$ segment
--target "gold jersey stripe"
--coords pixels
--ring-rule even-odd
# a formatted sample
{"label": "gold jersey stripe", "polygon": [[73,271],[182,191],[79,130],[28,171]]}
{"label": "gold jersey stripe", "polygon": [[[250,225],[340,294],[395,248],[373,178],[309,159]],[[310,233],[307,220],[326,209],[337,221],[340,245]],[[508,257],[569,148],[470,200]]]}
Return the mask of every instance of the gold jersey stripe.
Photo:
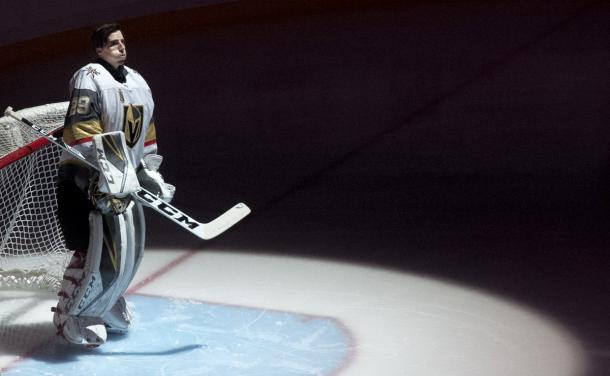
{"label": "gold jersey stripe", "polygon": [[63,136],[64,142],[71,144],[85,138],[89,138],[96,134],[100,134],[104,132],[101,124],[98,119],[91,120],[75,123],[64,129]]}
{"label": "gold jersey stripe", "polygon": [[148,128],[147,133],[145,139],[145,143],[156,140],[156,132],[155,123],[153,122],[151,122]]}

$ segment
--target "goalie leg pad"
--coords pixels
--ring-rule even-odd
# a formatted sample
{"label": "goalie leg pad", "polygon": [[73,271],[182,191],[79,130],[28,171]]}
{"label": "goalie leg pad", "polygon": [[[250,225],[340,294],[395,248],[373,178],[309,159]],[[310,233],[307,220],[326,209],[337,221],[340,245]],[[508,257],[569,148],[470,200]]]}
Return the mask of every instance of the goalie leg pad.
{"label": "goalie leg pad", "polygon": [[[126,228],[131,230],[122,234],[126,239],[126,248],[127,252],[121,252],[128,257],[123,257],[124,261],[120,278],[116,279],[115,284],[112,289],[108,294],[107,298],[108,306],[112,308],[102,315],[107,332],[114,333],[123,334],[127,332],[131,324],[133,315],[131,310],[123,295],[136,274],[138,268],[142,258],[145,240],[145,223],[143,210],[141,204],[134,202],[129,211],[119,217],[113,216],[109,216],[105,217],[106,222],[110,233],[121,229],[120,223],[122,219],[128,224]],[[116,234],[113,238],[117,238]]]}
{"label": "goalie leg pad", "polygon": [[99,269],[102,254],[102,219],[99,213],[92,211],[89,216],[90,229],[89,236],[89,247],[86,252],[76,251],[73,255],[70,263],[66,269],[59,294],[60,297],[57,308],[61,313],[76,316],[85,310],[103,291],[101,276]]}
{"label": "goalie leg pad", "polygon": [[134,245],[129,249],[133,249],[133,259],[129,258],[130,268],[126,268],[125,273],[120,284],[116,289],[116,294],[120,294],[118,298],[110,310],[102,316],[107,332],[114,333],[123,334],[127,332],[131,324],[133,316],[132,310],[123,295],[126,290],[133,279],[142,259],[145,240],[145,226],[144,215],[142,207],[139,203],[135,203],[131,211],[126,214],[126,220],[134,226],[128,241]]}
{"label": "goalie leg pad", "polygon": [[130,203],[126,211],[119,215],[102,215],[104,237],[102,257],[99,268],[103,289],[102,293],[79,314],[95,317],[102,317],[112,308],[127,289],[136,272],[143,254],[144,240],[144,224],[142,206],[136,201]]}
{"label": "goalie leg pad", "polygon": [[99,329],[108,321],[108,329],[114,332],[126,332],[131,321],[131,315],[122,296],[136,273],[143,254],[145,224],[141,205],[133,201],[126,212],[120,215],[104,216],[94,210],[90,215],[90,238],[88,252],[75,252],[71,262],[65,272],[57,306],[55,310],[54,322],[60,333],[70,342],[95,346],[103,343],[105,330]]}
{"label": "goalie leg pad", "polygon": [[54,313],[53,322],[58,330],[58,334],[64,337],[68,342],[91,347],[95,347],[104,343],[106,339],[106,333],[102,320],[79,315],[90,302],[94,301],[103,291],[99,269],[101,258],[102,230],[102,223],[101,214],[91,211],[89,218],[90,228],[89,247],[87,251],[75,251],[70,262],[64,274],[57,306],[53,309]]}

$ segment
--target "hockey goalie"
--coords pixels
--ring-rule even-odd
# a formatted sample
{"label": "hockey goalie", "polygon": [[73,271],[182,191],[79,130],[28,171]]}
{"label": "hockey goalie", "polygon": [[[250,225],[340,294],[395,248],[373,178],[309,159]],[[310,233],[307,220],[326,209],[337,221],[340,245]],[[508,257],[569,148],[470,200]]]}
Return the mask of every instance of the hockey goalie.
{"label": "hockey goalie", "polygon": [[137,201],[131,199],[131,194],[137,191],[141,184],[160,195],[167,201],[171,200],[174,188],[164,183],[157,169],[160,163],[160,157],[154,154],[146,155],[136,171],[130,158],[123,131],[93,135],[96,159],[100,167],[99,172],[89,173],[86,168],[69,164],[61,165],[58,186],[59,215],[68,247],[75,250],[69,265],[65,272],[59,295],[59,301],[54,310],[54,322],[60,335],[72,343],[95,347],[104,343],[108,332],[124,333],[128,330],[131,320],[131,314],[123,295],[133,278],[142,259],[145,236],[145,226],[142,205]]}
{"label": "hockey goalie", "polygon": [[70,100],[65,118],[62,141],[48,134],[39,126],[8,107],[4,114],[21,122],[60,148],[62,152],[58,167],[56,196],[58,216],[66,247],[74,253],[63,275],[57,306],[53,308],[53,321],[59,332],[68,342],[89,347],[97,347],[106,341],[108,333],[127,333],[132,316],[124,295],[137,270],[143,255],[145,236],[145,225],[142,205],[146,205],[203,240],[213,239],[251,213],[247,205],[239,203],[208,223],[199,222],[170,204],[176,188],[166,183],[158,170],[163,158],[157,152],[155,123],[153,119],[154,104],[150,89],[142,76],[134,70],[125,66],[126,49],[123,35],[117,24],[106,24],[96,29],[92,35],[92,46],[99,59],[77,70],[70,82]]}
{"label": "hockey goalie", "polygon": [[64,275],[53,320],[59,334],[71,343],[92,347],[105,343],[108,332],[126,333],[131,321],[131,314],[123,295],[133,278],[142,259],[145,237],[145,225],[141,201],[133,200],[133,194],[141,190],[141,186],[168,203],[173,196],[174,188],[164,182],[157,170],[162,158],[156,154],[156,135],[153,117],[154,105],[149,87],[136,71],[124,66],[126,56],[125,41],[117,24],[100,26],[92,35],[93,47],[98,57],[98,61],[85,66],[75,73],[70,83],[70,101],[64,127],[63,142],[80,155],[82,159],[65,150],[59,164],[57,189],[58,215],[67,246],[74,253]]}

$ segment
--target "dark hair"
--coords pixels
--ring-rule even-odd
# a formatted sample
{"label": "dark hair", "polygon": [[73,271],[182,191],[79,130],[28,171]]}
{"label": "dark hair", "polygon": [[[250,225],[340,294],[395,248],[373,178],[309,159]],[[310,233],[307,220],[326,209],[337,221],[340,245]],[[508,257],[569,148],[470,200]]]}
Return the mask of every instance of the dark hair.
{"label": "dark hair", "polygon": [[98,27],[94,30],[91,36],[91,45],[94,51],[98,48],[104,48],[107,42],[108,36],[113,33],[120,30],[119,24],[115,23],[111,23],[109,24],[105,24]]}

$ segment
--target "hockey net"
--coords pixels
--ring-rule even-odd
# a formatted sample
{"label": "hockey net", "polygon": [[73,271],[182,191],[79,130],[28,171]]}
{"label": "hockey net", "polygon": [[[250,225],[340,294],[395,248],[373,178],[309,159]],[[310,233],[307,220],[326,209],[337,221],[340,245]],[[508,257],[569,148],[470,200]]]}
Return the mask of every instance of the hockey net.
{"label": "hockey net", "polygon": [[[7,116],[0,118],[0,288],[39,288],[58,291],[62,276],[71,255],[66,247],[56,214],[57,203],[55,193],[56,165],[61,152],[59,148],[45,139],[29,127]],[[16,111],[20,118],[26,118],[42,128],[48,133],[59,131],[62,127],[69,102],[61,102]]]}

